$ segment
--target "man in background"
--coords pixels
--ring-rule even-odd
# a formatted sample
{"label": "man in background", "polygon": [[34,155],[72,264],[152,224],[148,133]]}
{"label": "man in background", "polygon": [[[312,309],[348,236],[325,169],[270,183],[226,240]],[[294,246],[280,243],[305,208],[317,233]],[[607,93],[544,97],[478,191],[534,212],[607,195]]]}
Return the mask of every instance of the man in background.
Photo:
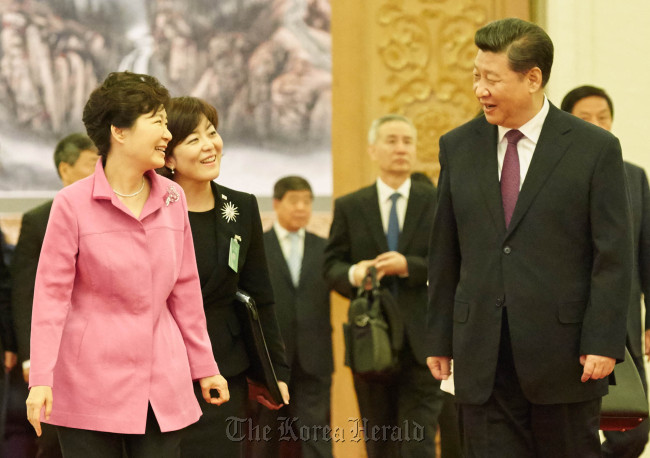
{"label": "man in background", "polygon": [[[311,186],[304,178],[297,176],[287,176],[277,181],[274,186],[273,203],[276,219],[272,228],[264,234],[264,244],[275,301],[277,318],[286,349],[287,360],[291,365],[291,403],[277,411],[264,408],[259,409],[258,421],[261,427],[269,425],[272,437],[269,441],[263,440],[252,443],[253,456],[266,457],[280,457],[280,443],[287,444],[292,435],[282,426],[293,425],[295,435],[300,436],[299,431],[309,431],[308,437],[301,437],[299,444],[303,458],[332,457],[332,447],[330,434],[326,433],[330,423],[330,398],[333,364],[330,312],[330,292],[322,276],[326,240],[305,229],[311,217],[313,196]],[[286,437],[279,441],[278,432],[284,432]]]}
{"label": "man in background", "polygon": [[[353,297],[370,267],[375,266],[383,288],[389,289],[395,297],[405,329],[404,345],[399,355],[399,370],[378,379],[354,373],[354,384],[364,428],[368,458],[383,458],[405,456],[436,456],[435,439],[436,426],[443,401],[439,382],[431,378],[425,365],[427,351],[426,342],[426,322],[428,236],[435,212],[436,194],[434,187],[411,179],[416,157],[417,131],[412,121],[401,115],[389,114],[376,119],[371,125],[368,136],[368,153],[378,167],[379,175],[375,183],[337,199],[325,257],[325,277],[330,287],[348,298]],[[391,434],[380,433],[387,430],[401,431],[403,440],[391,440]],[[406,440],[407,432],[419,431],[421,440]]]}
{"label": "man in background", "polygon": [[[632,222],[634,248],[633,252],[634,266],[632,281],[632,291],[628,309],[626,345],[635,363],[647,396],[646,375],[643,358],[642,335],[643,324],[641,314],[641,297],[643,293],[646,309],[649,302],[650,286],[650,191],[645,171],[639,167],[626,161],[624,164],[627,181]],[[612,130],[613,116],[613,104],[611,98],[603,89],[587,85],[576,88],[567,93],[561,104],[561,109],[608,131]],[[603,457],[633,458],[641,455],[647,442],[650,431],[650,421],[646,419],[636,427],[627,431],[604,431],[605,441],[602,445]],[[645,353],[650,355],[650,320],[646,320],[645,343]]]}
{"label": "man in background", "polygon": [[[18,359],[22,364],[24,380],[28,384],[29,374],[30,331],[35,278],[41,249],[52,204],[51,200],[23,214],[20,233],[11,264],[12,288],[12,306],[18,345]],[[99,157],[95,145],[87,135],[80,133],[73,133],[62,139],[57,145],[54,152],[54,162],[64,187],[92,174]],[[55,458],[62,457],[55,428],[48,424],[42,424],[43,434],[37,439],[38,449],[37,458]]]}
{"label": "man in background", "polygon": [[10,251],[5,242],[2,232],[0,232],[0,352],[3,356],[2,370],[0,370],[0,457],[19,457],[32,458],[35,453],[34,433],[25,417],[25,401],[27,394],[27,387],[22,381],[20,371],[17,367],[16,341],[10,305],[11,286],[9,271],[7,267]]}

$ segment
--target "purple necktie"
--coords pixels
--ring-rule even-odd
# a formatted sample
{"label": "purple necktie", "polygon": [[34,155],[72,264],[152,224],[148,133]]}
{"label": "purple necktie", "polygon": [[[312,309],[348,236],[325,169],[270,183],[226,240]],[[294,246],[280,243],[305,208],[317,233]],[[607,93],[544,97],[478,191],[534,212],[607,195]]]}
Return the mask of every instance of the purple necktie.
{"label": "purple necktie", "polygon": [[515,207],[519,192],[520,186],[520,166],[517,145],[518,141],[524,136],[521,132],[513,129],[507,132],[505,136],[508,143],[502,168],[501,179],[501,188],[502,200],[504,211],[506,228],[508,227]]}

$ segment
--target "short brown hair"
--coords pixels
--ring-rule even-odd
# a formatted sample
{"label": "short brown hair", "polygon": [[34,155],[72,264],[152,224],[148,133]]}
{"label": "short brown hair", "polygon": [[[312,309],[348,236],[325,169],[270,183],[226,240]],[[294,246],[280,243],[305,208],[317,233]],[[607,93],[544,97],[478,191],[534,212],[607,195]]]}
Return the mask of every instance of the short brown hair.
{"label": "short brown hair", "polygon": [[82,118],[88,134],[97,147],[99,153],[104,161],[110,149],[111,126],[126,128],[132,127],[138,117],[167,106],[170,97],[167,89],[153,76],[128,72],[114,72],[109,74],[102,84],[92,92],[84,108]]}
{"label": "short brown hair", "polygon": [[[207,102],[199,98],[187,96],[172,98],[167,108],[168,124],[168,129],[172,135],[172,139],[168,144],[166,149],[165,158],[167,159],[171,157],[176,146],[188,137],[199,125],[201,121],[201,116],[205,116],[208,120],[216,129],[218,126],[218,113],[216,109]],[[171,178],[171,171],[164,166],[156,171],[161,175]]]}

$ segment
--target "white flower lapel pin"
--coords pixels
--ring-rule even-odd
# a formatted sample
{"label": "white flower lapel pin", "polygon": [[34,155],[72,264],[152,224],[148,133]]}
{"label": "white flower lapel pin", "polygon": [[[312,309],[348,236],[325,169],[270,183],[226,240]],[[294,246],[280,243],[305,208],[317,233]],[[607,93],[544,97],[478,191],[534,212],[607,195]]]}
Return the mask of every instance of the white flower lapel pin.
{"label": "white flower lapel pin", "polygon": [[165,197],[165,204],[167,207],[171,203],[177,202],[178,201],[180,196],[179,195],[177,191],[173,185],[169,185],[167,189],[167,193]]}
{"label": "white flower lapel pin", "polygon": [[221,210],[223,218],[225,218],[227,222],[236,222],[236,216],[238,216],[239,215],[238,208],[230,202],[225,202]]}

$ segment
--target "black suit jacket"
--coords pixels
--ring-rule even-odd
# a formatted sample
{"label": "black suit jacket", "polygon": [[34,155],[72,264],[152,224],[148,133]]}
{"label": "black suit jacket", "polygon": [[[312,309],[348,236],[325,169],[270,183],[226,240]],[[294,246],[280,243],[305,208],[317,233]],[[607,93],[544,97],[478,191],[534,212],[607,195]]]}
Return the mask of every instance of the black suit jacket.
{"label": "black suit jacket", "polygon": [[[625,168],[629,193],[634,247],[634,266],[632,282],[632,291],[629,306],[627,326],[628,340],[628,347],[632,356],[636,358],[643,358],[643,351],[642,342],[644,338],[642,334],[643,324],[641,316],[641,296],[643,292],[646,309],[649,302],[650,286],[650,190],[645,172],[642,168],[625,161]],[[646,330],[650,324],[650,320],[646,320]]]}
{"label": "black suit jacket", "polygon": [[483,404],[492,392],[498,355],[503,305],[507,308],[514,361],[519,381],[525,395],[531,402],[540,404],[577,402],[597,398],[607,392],[608,379],[581,383],[580,355],[593,354],[622,359],[624,355],[626,316],[631,284],[632,244],[624,171],[619,142],[613,135],[551,105],[514,210],[510,225],[506,230],[499,186],[497,155],[497,128],[482,117],[469,122],[440,138],[441,171],[438,206],[430,244],[429,283],[430,296],[429,317],[430,355],[453,357],[457,400],[462,403]]}
{"label": "black suit jacket", "polygon": [[16,352],[16,338],[12,319],[10,299],[11,291],[9,270],[5,264],[4,255],[4,237],[0,231],[0,341],[2,345],[2,350]]}
{"label": "black suit jacket", "polygon": [[[407,338],[415,358],[420,364],[424,364],[428,353],[425,341],[426,332],[427,270],[427,256],[428,238],[435,210],[436,193],[435,188],[426,184],[412,181],[403,228],[399,238],[398,251],[406,257],[409,273],[408,277],[387,276],[382,279],[382,285],[389,287],[396,283],[398,291],[397,300],[405,326]],[[346,297],[351,297],[356,291],[349,282],[348,272],[351,265],[365,259],[374,259],[377,255],[389,251],[381,220],[376,183],[335,200],[334,214],[325,256],[325,277],[330,287]]]}
{"label": "black suit jacket", "polygon": [[[275,314],[274,299],[268,271],[263,242],[263,231],[257,202],[255,196],[212,183],[212,187],[217,211],[217,245],[218,255],[217,266],[208,280],[202,288],[208,330],[217,364],[222,375],[233,376],[243,372],[250,364],[246,351],[240,322],[235,311],[235,307],[243,307],[235,298],[237,290],[242,289],[249,293],[256,302],[266,341],[278,380],[289,382],[289,368],[286,361],[283,344]],[[228,261],[231,237],[239,236],[240,242],[238,273],[234,272],[228,265]],[[234,205],[238,214],[234,220],[228,221],[223,214],[223,209],[226,204]],[[201,250],[201,240],[194,240],[195,250]]]}
{"label": "black suit jacket", "polygon": [[23,214],[20,233],[11,264],[12,286],[12,307],[18,346],[18,356],[20,362],[30,359],[30,345],[31,323],[35,278],[41,250],[52,205],[51,200]]}
{"label": "black suit jacket", "polygon": [[333,370],[333,362],[330,313],[330,292],[322,276],[326,240],[310,232],[305,232],[304,251],[298,287],[294,286],[288,265],[284,257],[276,231],[272,229],[264,233],[264,243],[271,281],[275,298],[276,314],[285,345],[287,358],[290,364],[296,358],[303,370],[314,375],[330,375]]}

